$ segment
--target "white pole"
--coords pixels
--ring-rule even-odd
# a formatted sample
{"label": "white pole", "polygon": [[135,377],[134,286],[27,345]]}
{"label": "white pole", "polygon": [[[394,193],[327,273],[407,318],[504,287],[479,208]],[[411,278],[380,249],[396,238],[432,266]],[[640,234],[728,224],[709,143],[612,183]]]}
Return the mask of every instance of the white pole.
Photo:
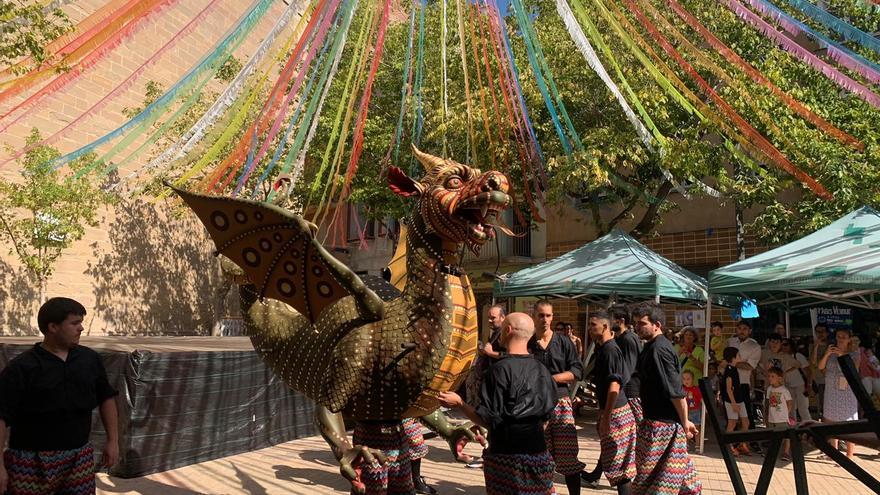
{"label": "white pole", "polygon": [[790,322],[790,313],[788,309],[786,309],[785,314],[786,339],[791,337]]}
{"label": "white pole", "polygon": [[[705,378],[708,374],[709,358],[709,351],[711,343],[709,330],[711,329],[712,315],[712,307],[711,296],[707,292],[706,316],[705,320],[706,324],[704,343],[703,377]],[[714,397],[707,398],[703,397],[701,412],[700,439],[698,450],[699,454],[703,454],[706,434],[706,400],[714,400]]]}

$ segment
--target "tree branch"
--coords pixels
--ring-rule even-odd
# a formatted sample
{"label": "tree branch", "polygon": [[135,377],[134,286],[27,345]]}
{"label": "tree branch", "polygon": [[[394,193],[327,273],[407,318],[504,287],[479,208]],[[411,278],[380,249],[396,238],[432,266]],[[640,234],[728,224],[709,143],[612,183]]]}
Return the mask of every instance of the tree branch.
{"label": "tree branch", "polygon": [[632,199],[629,203],[619,214],[609,221],[607,225],[607,230],[600,231],[600,237],[603,236],[609,232],[622,220],[629,214],[638,202],[639,196],[633,194]]}
{"label": "tree branch", "polygon": [[649,233],[655,228],[659,209],[665,201],[674,186],[669,180],[665,180],[660,186],[655,196],[656,200],[649,207],[636,227],[632,230],[631,235],[638,239]]}
{"label": "tree branch", "polygon": [[23,252],[11,228],[7,222],[5,215],[0,215],[0,221],[2,221],[4,229],[5,229],[9,237],[20,260],[24,263],[26,256]]}

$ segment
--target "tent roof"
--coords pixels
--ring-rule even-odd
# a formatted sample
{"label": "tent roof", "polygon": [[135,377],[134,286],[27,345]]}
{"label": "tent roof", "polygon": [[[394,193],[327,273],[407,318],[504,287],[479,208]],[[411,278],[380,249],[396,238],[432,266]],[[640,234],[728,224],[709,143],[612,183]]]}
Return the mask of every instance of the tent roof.
{"label": "tent roof", "polygon": [[619,230],[615,230],[605,236],[589,243],[558,258],[518,271],[509,278],[495,283],[495,295],[499,297],[539,296],[571,298],[614,295],[627,297],[648,298],[659,296],[670,299],[702,302],[706,301],[706,280],[650,250],[631,236]]}
{"label": "tent roof", "polygon": [[880,309],[880,213],[867,205],[852,212],[829,225],[803,238],[767,252],[712,271],[709,277],[711,292],[715,294],[733,294],[751,297],[761,304],[784,304],[791,308],[809,306],[821,302],[837,302],[860,307]]}

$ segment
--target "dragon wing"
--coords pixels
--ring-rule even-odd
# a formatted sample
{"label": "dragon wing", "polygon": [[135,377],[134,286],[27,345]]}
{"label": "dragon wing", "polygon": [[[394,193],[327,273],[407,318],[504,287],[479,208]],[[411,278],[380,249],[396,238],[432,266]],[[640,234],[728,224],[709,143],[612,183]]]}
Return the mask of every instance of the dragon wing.
{"label": "dragon wing", "polygon": [[384,303],[356,274],[325,250],[314,237],[317,227],[301,217],[276,206],[254,201],[202,195],[174,189],[196,214],[207,229],[217,248],[216,254],[223,254],[243,269],[248,278],[255,286],[260,296],[275,299],[289,305],[305,316],[314,325],[324,309],[346,296],[353,295],[361,317],[367,322],[381,320],[384,313]]}

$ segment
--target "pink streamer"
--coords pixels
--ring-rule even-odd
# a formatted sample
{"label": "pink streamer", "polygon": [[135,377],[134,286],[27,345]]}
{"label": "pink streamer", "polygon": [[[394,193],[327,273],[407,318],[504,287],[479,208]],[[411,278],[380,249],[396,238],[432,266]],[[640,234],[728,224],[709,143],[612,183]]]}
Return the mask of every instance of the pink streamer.
{"label": "pink streamer", "polygon": [[[822,45],[827,51],[829,57],[840,65],[859,74],[867,79],[871,82],[876,84],[880,83],[880,72],[864,64],[832,44],[822,43]],[[798,25],[772,9],[765,2],[758,0],[746,0],[753,8],[761,13],[766,17],[770,17],[787,32],[794,36],[805,34],[803,29]]]}
{"label": "pink streamer", "polygon": [[[85,118],[92,116],[99,111],[111,100],[130,87],[142,74],[150,66],[181,39],[191,33],[194,29],[221,0],[213,0],[192,19],[154,54],[142,64],[130,75],[110,92],[99,100],[83,113],[67,124],[63,128],[39,142],[31,145],[18,152],[6,160],[0,163],[0,167],[11,161],[16,159],[38,146],[54,142],[65,134],[65,132]],[[29,112],[25,111],[0,130],[1,133],[16,123]]]}
{"label": "pink streamer", "polygon": [[319,27],[319,30],[314,40],[312,41],[298,72],[296,80],[288,93],[282,103],[280,111],[272,125],[266,138],[263,142],[251,165],[240,180],[241,183],[245,183],[248,179],[252,171],[256,168],[254,164],[258,164],[265,155],[273,141],[285,119],[291,101],[298,92],[319,47],[323,45],[324,40],[334,17],[340,0],[333,0]]}
{"label": "pink streamer", "polygon": [[776,29],[746,7],[737,0],[725,0],[726,6],[738,16],[753,26],[759,31],[773,40],[787,52],[805,62],[816,70],[820,72],[840,87],[857,95],[876,108],[880,108],[880,97],[866,87],[845,75],[805,49],[789,38],[783,35]]}

